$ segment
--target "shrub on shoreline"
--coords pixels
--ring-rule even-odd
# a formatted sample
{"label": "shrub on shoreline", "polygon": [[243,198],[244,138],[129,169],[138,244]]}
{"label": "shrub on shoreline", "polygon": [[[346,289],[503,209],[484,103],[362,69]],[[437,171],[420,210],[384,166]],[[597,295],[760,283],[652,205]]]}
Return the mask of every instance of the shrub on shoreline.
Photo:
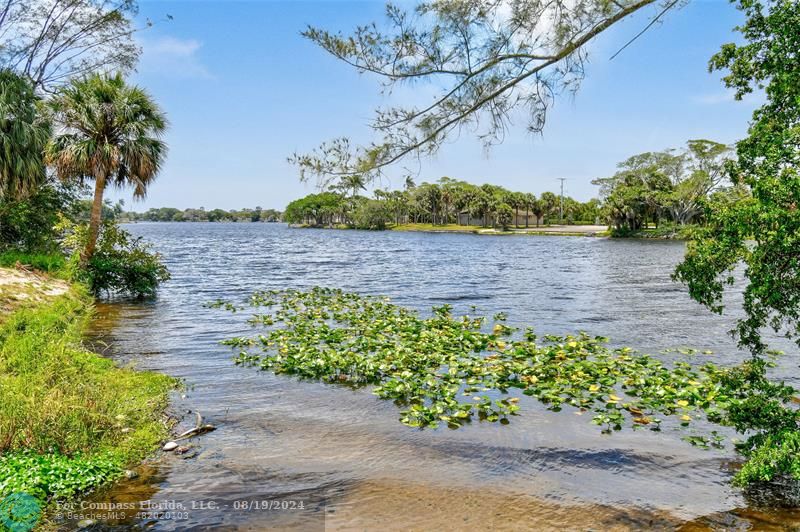
{"label": "shrub on shoreline", "polygon": [[139,298],[151,297],[155,295],[159,285],[169,279],[170,275],[159,254],[151,251],[150,245],[121,228],[113,221],[106,221],[102,224],[95,251],[85,264],[82,263],[81,253],[88,238],[88,226],[75,224],[63,217],[57,228],[64,234],[63,245],[65,253],[70,256],[70,267],[75,273],[76,279],[87,284],[94,294],[121,294]]}

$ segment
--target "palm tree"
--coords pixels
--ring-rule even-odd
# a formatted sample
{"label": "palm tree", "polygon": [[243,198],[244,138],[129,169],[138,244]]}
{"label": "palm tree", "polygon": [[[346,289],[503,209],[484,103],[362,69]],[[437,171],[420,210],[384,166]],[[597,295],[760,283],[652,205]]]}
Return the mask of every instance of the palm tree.
{"label": "palm tree", "polygon": [[482,188],[476,188],[473,196],[472,196],[469,208],[470,212],[470,217],[483,218],[483,227],[488,227],[488,218],[491,200],[491,195]]}
{"label": "palm tree", "polygon": [[59,131],[47,145],[45,157],[47,163],[53,165],[60,179],[80,181],[94,180],[95,188],[86,247],[80,256],[84,264],[91,258],[95,250],[101,219],[104,192],[109,183],[119,187],[132,186],[134,197],[144,197],[148,187],[156,177],[166,154],[167,148],[161,137],[167,126],[165,115],[145,91],[137,87],[126,84],[121,75],[94,74],[73,81],[58,92],[49,105]]}
{"label": "palm tree", "polygon": [[[529,215],[531,210],[535,207],[537,200],[533,193],[524,193],[523,197],[523,201],[526,213],[525,223],[525,227],[528,228],[529,226]],[[538,219],[537,224],[538,226]]]}
{"label": "palm tree", "polygon": [[480,186],[480,189],[485,193],[485,198],[482,198],[485,207],[484,212],[484,226],[488,226],[488,218],[491,213],[492,217],[492,226],[496,227],[496,208],[501,202],[501,196],[506,192],[504,188],[499,186],[486,183]]}
{"label": "palm tree", "polygon": [[38,99],[31,84],[27,80],[8,70],[0,70],[0,200],[13,199],[27,196],[39,185],[44,182],[46,175],[43,157],[44,148],[51,134],[50,124],[37,109]]}
{"label": "palm tree", "polygon": [[355,198],[361,190],[366,190],[366,180],[363,174],[350,174],[341,177],[339,183],[334,188],[341,191],[342,195],[346,196],[349,191],[351,194],[351,198]]}
{"label": "palm tree", "polygon": [[547,217],[548,225],[551,221],[549,218],[550,216],[556,209],[559,204],[559,197],[551,192],[544,192],[540,197],[540,199],[543,204],[543,216]]}
{"label": "palm tree", "polygon": [[538,228],[540,224],[546,211],[546,205],[544,199],[535,199],[531,207],[531,211],[532,211],[536,218],[536,227]]}
{"label": "palm tree", "polygon": [[456,190],[458,185],[457,181],[445,176],[445,177],[440,178],[438,186],[442,204],[442,223],[446,225],[449,223],[449,217],[456,198]]}
{"label": "palm tree", "polygon": [[414,194],[417,202],[422,208],[424,213],[429,215],[430,223],[436,225],[439,219],[440,208],[442,201],[442,196],[440,187],[435,184],[431,184],[426,182],[417,187]]}
{"label": "palm tree", "polygon": [[[459,182],[454,195],[454,206],[457,217],[457,223],[460,225],[469,225],[471,216],[471,210],[476,194],[476,187],[475,186],[465,182]],[[461,214],[465,211],[467,211],[467,218],[466,222],[462,224],[462,218]]]}
{"label": "palm tree", "polygon": [[518,192],[511,192],[506,195],[506,202],[509,206],[513,208],[514,214],[514,224],[516,228],[519,228],[519,213],[521,209],[525,207],[525,197],[524,193]]}

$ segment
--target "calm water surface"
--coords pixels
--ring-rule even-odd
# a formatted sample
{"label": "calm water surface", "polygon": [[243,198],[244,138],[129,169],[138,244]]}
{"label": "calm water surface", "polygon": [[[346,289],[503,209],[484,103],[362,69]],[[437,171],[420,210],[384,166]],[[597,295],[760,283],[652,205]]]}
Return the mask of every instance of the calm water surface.
{"label": "calm water surface", "polygon": [[[203,308],[202,304],[218,298],[244,300],[255,289],[324,285],[369,294],[380,294],[425,313],[446,301],[465,313],[474,304],[485,314],[507,311],[511,325],[532,325],[541,333],[566,334],[583,330],[650,353],[681,346],[713,350],[715,362],[734,362],[742,356],[727,334],[736,315],[714,316],[688,299],[684,288],[670,281],[670,272],[683,255],[683,243],[567,237],[490,237],[477,235],[301,230],[274,224],[133,224],[127,229],[151,242],[164,256],[173,276],[155,302],[100,304],[95,334],[115,359],[183,378],[189,389],[173,401],[180,431],[192,424],[190,412],[198,411],[219,430],[192,440],[194,458],[167,455],[138,470],[141,476],[94,496],[95,501],[147,501],[162,508],[181,504],[189,519],[130,518],[102,523],[111,528],[151,527],[158,530],[375,529],[460,530],[504,529],[559,530],[657,528],[695,530],[712,528],[781,529],[800,526],[799,512],[762,508],[729,485],[733,453],[693,449],[676,431],[603,434],[588,419],[569,410],[554,414],[523,398],[521,413],[509,426],[476,422],[458,430],[413,430],[398,423],[398,408],[368,392],[298,380],[232,364],[232,353],[217,342],[229,336],[251,332],[242,315]],[[795,383],[796,368],[787,357],[778,372]],[[292,509],[259,508],[261,501],[288,501]]]}

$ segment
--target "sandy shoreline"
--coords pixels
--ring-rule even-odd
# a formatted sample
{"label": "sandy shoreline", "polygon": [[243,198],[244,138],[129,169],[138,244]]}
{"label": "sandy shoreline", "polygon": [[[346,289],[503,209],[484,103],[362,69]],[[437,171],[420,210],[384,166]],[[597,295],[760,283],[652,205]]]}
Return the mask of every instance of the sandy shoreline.
{"label": "sandy shoreline", "polygon": [[19,268],[0,268],[0,318],[6,313],[27,302],[37,302],[66,293],[69,289],[69,284],[65,281],[51,278],[43,274]]}

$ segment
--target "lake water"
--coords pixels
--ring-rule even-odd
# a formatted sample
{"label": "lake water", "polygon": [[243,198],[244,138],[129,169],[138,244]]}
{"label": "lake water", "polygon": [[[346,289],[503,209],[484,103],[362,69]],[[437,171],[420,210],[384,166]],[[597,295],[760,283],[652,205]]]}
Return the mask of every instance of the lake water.
{"label": "lake water", "polygon": [[[666,348],[689,346],[716,354],[694,356],[698,361],[735,362],[743,357],[727,333],[737,313],[716,317],[689,299],[684,288],[669,279],[685,248],[681,242],[542,236],[503,236],[293,229],[277,224],[131,224],[127,229],[151,242],[163,255],[173,275],[154,302],[100,304],[94,334],[111,357],[185,379],[185,397],[175,397],[173,411],[181,420],[179,431],[192,425],[195,410],[219,429],[190,441],[198,455],[188,459],[170,454],[139,470],[141,476],[93,496],[93,501],[147,501],[162,509],[177,508],[173,515],[106,520],[104,527],[152,527],[157,530],[374,529],[460,530],[499,529],[621,529],[653,527],[686,529],[729,528],[782,529],[800,524],[798,511],[762,508],[729,485],[734,454],[730,451],[703,451],[683,442],[679,431],[600,434],[600,429],[568,408],[556,414],[525,398],[510,425],[475,422],[458,430],[414,430],[399,423],[397,406],[373,396],[368,389],[355,390],[296,379],[233,365],[231,351],[217,342],[233,335],[252,333],[243,316],[201,306],[214,299],[244,300],[255,289],[322,286],[390,296],[394,302],[428,313],[433,305],[450,303],[465,314],[475,304],[485,316],[506,311],[511,325],[533,325],[539,333],[565,334],[581,331],[610,337],[613,343],[656,354]],[[786,356],[777,372],[797,386],[795,366]]]}

